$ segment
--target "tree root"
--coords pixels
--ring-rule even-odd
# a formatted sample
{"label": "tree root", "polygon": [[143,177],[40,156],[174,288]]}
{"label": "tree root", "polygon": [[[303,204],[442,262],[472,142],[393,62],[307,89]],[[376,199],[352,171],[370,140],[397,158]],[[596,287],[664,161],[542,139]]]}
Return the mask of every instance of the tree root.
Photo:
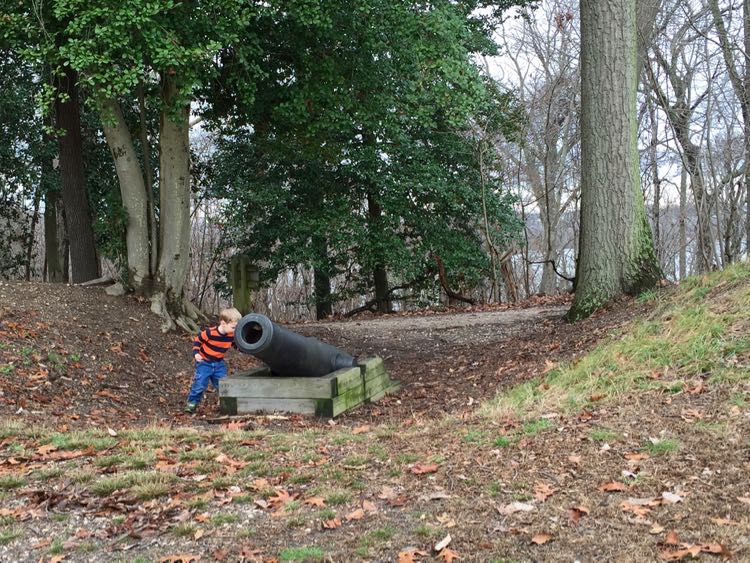
{"label": "tree root", "polygon": [[161,327],[162,332],[168,332],[175,329],[178,326],[187,332],[192,333],[197,333],[199,329],[198,321],[204,321],[208,319],[196,306],[189,301],[183,298],[176,303],[168,301],[167,296],[164,292],[158,292],[151,296],[151,311],[158,315],[163,321]]}

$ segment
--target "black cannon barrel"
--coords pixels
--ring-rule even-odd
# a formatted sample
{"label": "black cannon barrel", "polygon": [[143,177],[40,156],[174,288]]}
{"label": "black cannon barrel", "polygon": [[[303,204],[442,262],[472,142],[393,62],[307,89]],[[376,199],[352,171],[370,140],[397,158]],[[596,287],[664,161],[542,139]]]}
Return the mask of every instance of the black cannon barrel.
{"label": "black cannon barrel", "polygon": [[251,313],[242,317],[235,328],[235,343],[240,351],[255,356],[267,364],[275,374],[291,376],[322,376],[339,369],[356,366],[358,360],[335,347],[312,338],[300,335],[274,323],[264,315]]}

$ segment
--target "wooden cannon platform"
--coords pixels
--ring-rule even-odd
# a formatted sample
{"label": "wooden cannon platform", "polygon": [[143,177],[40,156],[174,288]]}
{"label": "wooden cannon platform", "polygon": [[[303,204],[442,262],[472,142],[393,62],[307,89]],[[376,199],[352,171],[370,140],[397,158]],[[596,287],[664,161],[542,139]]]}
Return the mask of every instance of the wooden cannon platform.
{"label": "wooden cannon platform", "polygon": [[390,379],[382,359],[375,357],[360,361],[356,367],[343,368],[320,377],[273,376],[269,367],[257,368],[222,378],[219,385],[220,409],[223,414],[244,414],[261,411],[269,412],[278,411],[311,414],[326,417],[335,417],[365,402],[373,402],[400,388],[400,384]]}

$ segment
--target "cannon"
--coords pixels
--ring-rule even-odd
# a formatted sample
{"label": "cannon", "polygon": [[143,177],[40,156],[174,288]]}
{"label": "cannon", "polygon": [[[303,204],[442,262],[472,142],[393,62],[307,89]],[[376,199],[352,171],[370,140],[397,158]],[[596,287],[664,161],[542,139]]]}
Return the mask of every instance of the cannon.
{"label": "cannon", "polygon": [[274,323],[264,315],[252,313],[242,317],[235,328],[235,344],[240,351],[254,356],[266,363],[274,375],[310,377],[323,376],[340,369],[358,366],[357,359],[333,346],[311,337],[306,337],[293,332]]}

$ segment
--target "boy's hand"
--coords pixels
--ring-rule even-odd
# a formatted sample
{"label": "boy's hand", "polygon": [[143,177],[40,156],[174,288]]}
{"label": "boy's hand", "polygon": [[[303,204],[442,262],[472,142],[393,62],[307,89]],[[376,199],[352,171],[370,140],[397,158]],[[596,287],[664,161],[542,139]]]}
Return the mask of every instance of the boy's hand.
{"label": "boy's hand", "polygon": [[194,356],[196,362],[200,362],[203,361],[203,357],[198,353],[197,352]]}

